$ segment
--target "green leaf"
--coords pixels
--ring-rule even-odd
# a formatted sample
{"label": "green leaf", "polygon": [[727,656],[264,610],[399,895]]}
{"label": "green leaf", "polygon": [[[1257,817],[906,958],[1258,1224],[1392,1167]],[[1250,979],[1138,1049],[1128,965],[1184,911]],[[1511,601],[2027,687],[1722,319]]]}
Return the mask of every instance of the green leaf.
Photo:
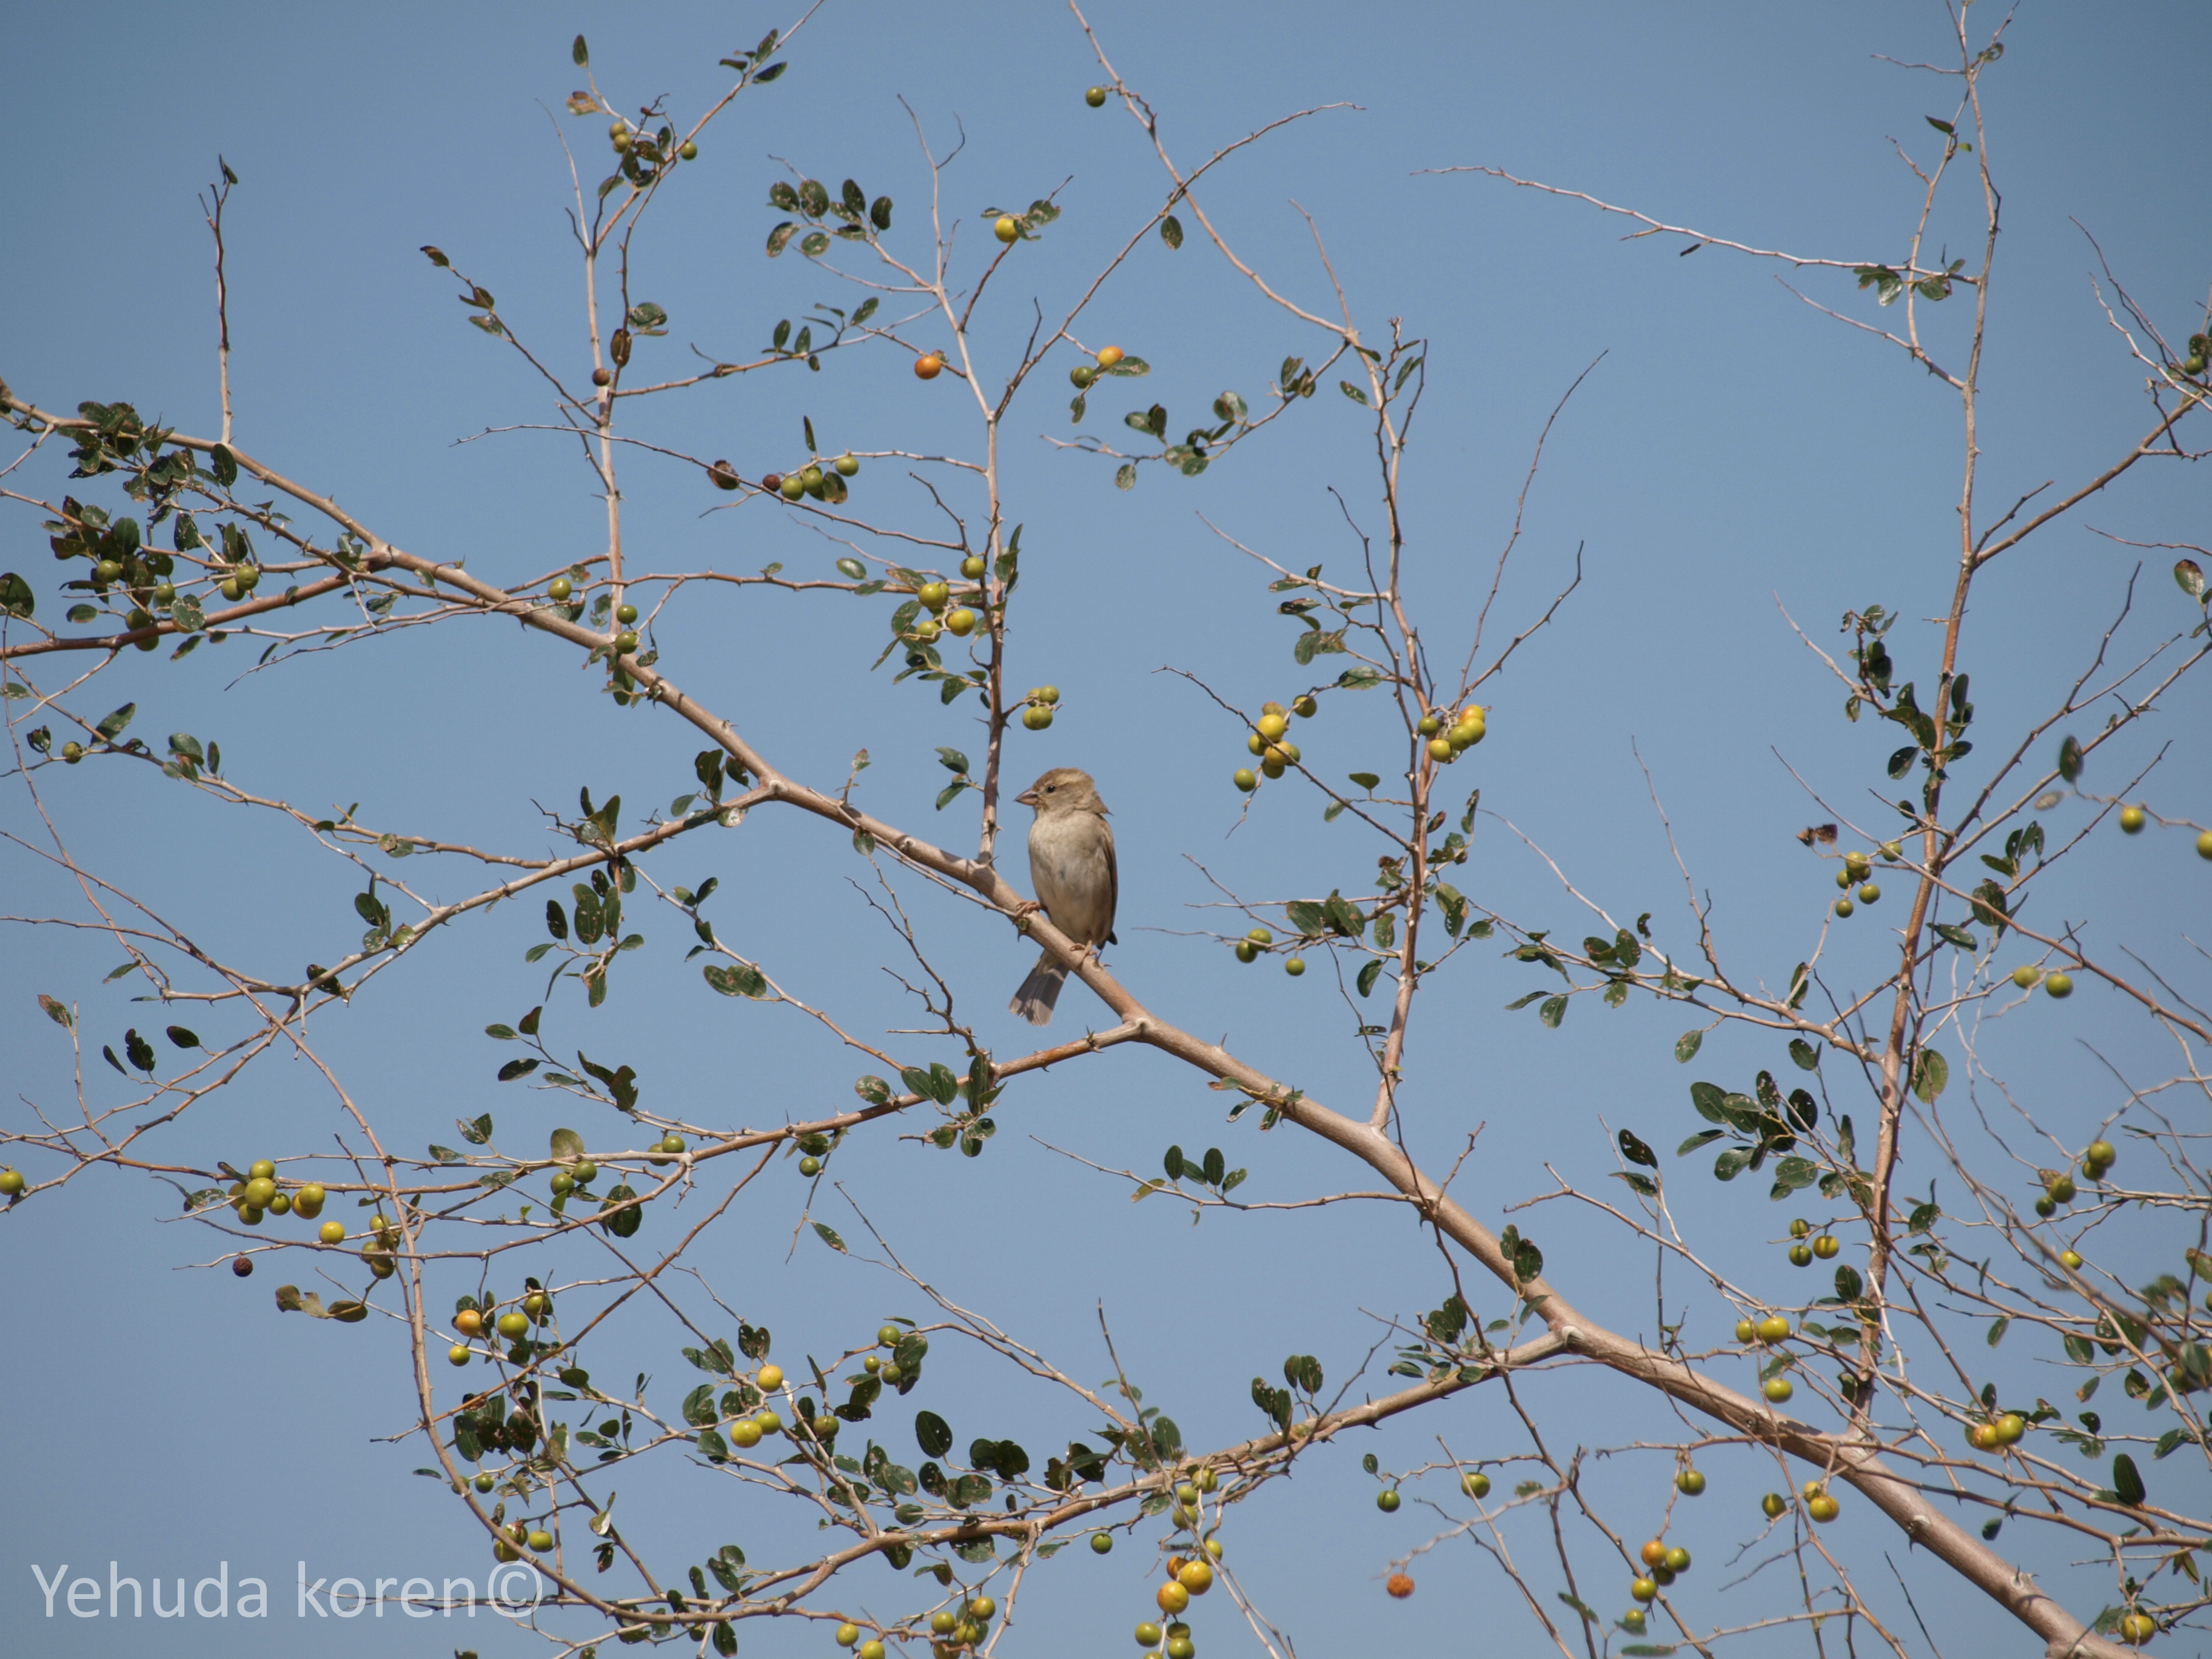
{"label": "green leaf", "polygon": [[1539,1010],[1539,1018],[1547,1028],[1557,1029],[1562,1021],[1569,1000],[1565,994],[1556,994],[1546,1000]]}
{"label": "green leaf", "polygon": [[1861,1276],[1855,1269],[1846,1266],[1840,1266],[1835,1270],[1834,1285],[1838,1298],[1846,1304],[1856,1303],[1863,1294],[1863,1285]]}
{"label": "green leaf", "polygon": [[1802,1070],[1811,1071],[1817,1069],[1820,1064],[1819,1054],[1802,1038],[1793,1038],[1789,1044],[1789,1051],[1792,1060]]}
{"label": "green leaf", "polygon": [[916,1440],[924,1455],[933,1459],[944,1456],[949,1452],[954,1442],[953,1432],[945,1419],[933,1412],[924,1410],[917,1413],[915,1427]]}
{"label": "green leaf", "polygon": [[582,1158],[586,1149],[584,1139],[578,1132],[568,1127],[557,1127],[551,1132],[549,1141],[550,1156],[557,1160],[568,1161]]}
{"label": "green leaf", "polygon": [[1380,778],[1378,775],[1363,772],[1348,774],[1349,781],[1364,789],[1371,791],[1379,785]]}
{"label": "green leaf", "polygon": [[1774,1178],[1769,1197],[1778,1201],[1785,1199],[1793,1192],[1813,1186],[1818,1182],[1820,1173],[1819,1167],[1808,1158],[1797,1156],[1788,1156],[1778,1160],[1774,1168]]}
{"label": "green leaf", "polygon": [[1963,929],[1947,923],[1933,924],[1932,931],[1941,939],[1956,947],[1971,951],[1978,950],[1978,943],[1975,936]]}
{"label": "green leaf", "polygon": [[2131,1456],[2124,1453],[2115,1456],[2112,1465],[2112,1492],[2121,1504],[2131,1507],[2141,1505],[2147,1497],[2147,1490],[2139,1470]]}
{"label": "green leaf", "polygon": [[588,52],[585,37],[580,33],[574,39],[572,46],[572,60],[575,65],[581,67],[588,65]]}
{"label": "green leaf", "polygon": [[1947,1085],[1948,1073],[1948,1062],[1940,1052],[1932,1048],[1923,1048],[1919,1053],[1914,1064],[1911,1085],[1914,1094],[1925,1104],[1933,1104]]}
{"label": "green leaf", "polygon": [[830,1247],[840,1253],[848,1253],[848,1248],[840,1236],[825,1224],[816,1222],[812,1224],[815,1231]]}
{"label": "green leaf", "polygon": [[710,987],[724,995],[758,999],[767,995],[769,989],[764,975],[758,968],[740,963],[726,967],[710,965],[702,969],[702,975]]}
{"label": "green leaf", "polygon": [[1683,1156],[1698,1150],[1723,1137],[1726,1132],[1719,1129],[1710,1129],[1697,1133],[1683,1141],[1677,1148],[1677,1156]]}
{"label": "green leaf", "polygon": [[2082,769],[2083,757],[2081,747],[2076,739],[2069,734],[2063,739],[2058,756],[2057,769],[2062,777],[2069,783],[2077,781]]}
{"label": "green leaf", "polygon": [[1340,389],[1348,398],[1363,406],[1370,405],[1367,393],[1347,380],[1339,380]]}
{"label": "green leaf", "polygon": [[[632,1202],[638,1195],[624,1182],[609,1191],[601,1203],[601,1216],[607,1231],[616,1237],[626,1239],[635,1235],[641,1224],[642,1207]],[[617,1207],[627,1204],[629,1207]]]}
{"label": "green leaf", "polygon": [[[1360,969],[1356,977],[1356,989],[1362,997],[1369,996],[1386,964],[1384,959],[1378,957],[1369,960]],[[1557,1019],[1547,1019],[1547,1023],[1556,1025]]]}
{"label": "green leaf", "polygon": [[136,713],[136,704],[127,703],[114,710],[99,722],[95,729],[100,737],[112,742],[131,722]]}
{"label": "green leaf", "polygon": [[1178,220],[1170,214],[1164,218],[1160,226],[1160,234],[1163,240],[1171,250],[1177,250],[1183,245],[1184,234]]}
{"label": "green leaf", "polygon": [[1674,1056],[1679,1063],[1686,1063],[1695,1056],[1701,1047],[1704,1033],[1699,1030],[1692,1030],[1682,1034],[1674,1045]]}
{"label": "green leaf", "polygon": [[1623,1157],[1629,1163],[1655,1169],[1659,1167],[1656,1155],[1647,1144],[1628,1129],[1623,1128],[1618,1132],[1616,1139]]}

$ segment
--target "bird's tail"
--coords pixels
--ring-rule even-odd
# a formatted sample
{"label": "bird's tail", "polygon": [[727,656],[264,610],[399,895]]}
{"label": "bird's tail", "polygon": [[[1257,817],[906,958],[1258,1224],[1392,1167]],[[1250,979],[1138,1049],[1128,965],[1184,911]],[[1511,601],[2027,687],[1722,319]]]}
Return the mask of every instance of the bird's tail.
{"label": "bird's tail", "polygon": [[1048,1024],[1066,974],[1066,967],[1046,952],[1020,986],[1009,1005],[1011,1010],[1036,1027]]}

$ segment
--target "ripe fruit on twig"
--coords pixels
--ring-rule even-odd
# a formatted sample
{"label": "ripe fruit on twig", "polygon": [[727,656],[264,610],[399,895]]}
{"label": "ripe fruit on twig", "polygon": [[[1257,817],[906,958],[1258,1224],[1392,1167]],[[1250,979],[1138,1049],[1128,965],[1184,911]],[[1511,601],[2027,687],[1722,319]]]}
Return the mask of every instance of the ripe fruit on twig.
{"label": "ripe fruit on twig", "polygon": [[27,1185],[26,1176],[19,1170],[11,1168],[0,1171],[0,1195],[12,1199],[21,1193]]}
{"label": "ripe fruit on twig", "polygon": [[482,1333],[484,1322],[482,1313],[475,1309],[466,1309],[457,1312],[453,1322],[455,1328],[465,1336],[475,1337]]}
{"label": "ripe fruit on twig", "polygon": [[1649,1603],[1656,1599],[1658,1586],[1652,1578],[1639,1577],[1632,1581],[1629,1590],[1632,1598],[1639,1603]]}
{"label": "ripe fruit on twig", "polygon": [[699,153],[698,147],[695,140],[686,139],[678,148],[678,154],[681,160],[687,161],[696,161]]}
{"label": "ripe fruit on twig", "polygon": [[1390,1575],[1385,1583],[1386,1593],[1395,1599],[1402,1600],[1411,1596],[1414,1590],[1416,1583],[1408,1576],[1401,1572]]}
{"label": "ripe fruit on twig", "polygon": [[1163,1611],[1172,1616],[1187,1610],[1190,1599],[1189,1592],[1179,1581],[1171,1579],[1160,1585],[1156,1592],[1156,1602]]}
{"label": "ripe fruit on twig", "polygon": [[2023,963],[2014,969],[2010,976],[2015,986],[2021,989],[2031,989],[2041,976],[2039,970],[2032,965]]}
{"label": "ripe fruit on twig", "polygon": [[1639,1558],[1645,1567],[1656,1567],[1665,1563],[1667,1553],[1667,1547],[1662,1539],[1653,1538],[1644,1542],[1639,1552]]}
{"label": "ripe fruit on twig", "polygon": [[471,1356],[471,1350],[465,1345],[457,1344],[449,1347],[447,1357],[450,1364],[457,1367],[465,1365]]}
{"label": "ripe fruit on twig", "polygon": [[1771,1345],[1786,1340],[1790,1333],[1790,1321],[1784,1316],[1776,1314],[1768,1316],[1758,1322],[1754,1333],[1759,1340]]}
{"label": "ripe fruit on twig", "polygon": [[1823,1234],[1813,1238],[1811,1248],[1814,1255],[1822,1260],[1832,1260],[1840,1252],[1840,1242],[1832,1235]]}
{"label": "ripe fruit on twig", "polygon": [[562,576],[553,580],[548,588],[549,597],[556,602],[567,602],[573,592],[573,586],[568,577]]}
{"label": "ripe fruit on twig", "polygon": [[2212,861],[2212,830],[2207,830],[2200,833],[2196,841],[2196,849],[2200,858]]}
{"label": "ripe fruit on twig", "polygon": [[617,622],[626,627],[636,622],[639,613],[636,607],[633,605],[626,603],[617,607],[616,614]]}
{"label": "ripe fruit on twig", "polygon": [[860,466],[860,460],[848,451],[839,457],[833,465],[838,476],[848,478],[856,475]]}
{"label": "ripe fruit on twig", "polygon": [[1096,355],[1096,360],[1101,369],[1109,369],[1122,362],[1126,354],[1121,347],[1109,345],[1101,349]]}
{"label": "ripe fruit on twig", "polygon": [[1492,1488],[1492,1482],[1487,1474],[1477,1469],[1463,1474],[1462,1483],[1462,1490],[1471,1498],[1479,1500],[1487,1496]]}
{"label": "ripe fruit on twig", "polygon": [[1675,1480],[1678,1490],[1685,1495],[1693,1497],[1702,1494],[1706,1487],[1706,1479],[1701,1472],[1692,1468],[1682,1470]]}
{"label": "ripe fruit on twig", "polygon": [[1012,215],[1002,215],[996,221],[994,227],[994,234],[1001,243],[1010,244],[1019,239],[1021,229],[1019,222]]}
{"label": "ripe fruit on twig", "polygon": [[2085,1148],[2082,1157],[2082,1167],[2092,1179],[2101,1180],[2105,1172],[2117,1161],[2117,1149],[2108,1141],[2100,1139]]}
{"label": "ripe fruit on twig", "polygon": [[2069,1270],[2079,1270],[2083,1264],[2083,1259],[2078,1252],[2068,1248],[2059,1253],[2059,1259],[2062,1264]]}
{"label": "ripe fruit on twig", "polygon": [[2055,971],[2045,976],[2044,988],[2051,998],[2061,1000],[2071,995],[2073,985],[2070,976],[2063,971]]}
{"label": "ripe fruit on twig", "polygon": [[323,1243],[331,1245],[343,1243],[348,1235],[343,1223],[334,1219],[324,1223],[319,1231],[319,1237]]}
{"label": "ripe fruit on twig", "polygon": [[1301,957],[1293,956],[1285,959],[1285,970],[1289,976],[1295,977],[1302,975],[1306,969],[1306,963]]}
{"label": "ripe fruit on twig", "polygon": [[1836,1518],[1839,1512],[1839,1505],[1837,1500],[1824,1491],[1808,1500],[1806,1507],[1808,1515],[1814,1522],[1825,1523]]}
{"label": "ripe fruit on twig", "polygon": [[2123,807],[2119,814],[2119,824],[2124,833],[2132,836],[2140,833],[2147,823],[2147,813],[2138,805],[2130,805]]}
{"label": "ripe fruit on twig", "polygon": [[1777,1376],[1762,1383],[1762,1393],[1770,1402],[1778,1405],[1787,1402],[1794,1395],[1794,1386],[1787,1376]]}
{"label": "ripe fruit on twig", "polygon": [[926,381],[935,379],[944,368],[944,360],[940,355],[931,351],[918,357],[914,363],[914,372],[918,378]]}
{"label": "ripe fruit on twig", "polygon": [[1757,1330],[1755,1322],[1747,1318],[1739,1320],[1735,1328],[1735,1340],[1741,1343],[1748,1343],[1755,1340]]}
{"label": "ripe fruit on twig", "polygon": [[1802,1243],[1790,1245],[1787,1256],[1793,1265],[1801,1268],[1810,1266],[1814,1255],[1809,1246]]}
{"label": "ripe fruit on twig", "polygon": [[1193,1595],[1203,1595],[1212,1588],[1214,1579],[1213,1570],[1208,1563],[1201,1560],[1193,1560],[1184,1564],[1176,1573],[1177,1581]]}
{"label": "ripe fruit on twig", "polygon": [[1788,1500],[1780,1493],[1770,1492],[1761,1498],[1760,1505],[1763,1512],[1770,1520],[1778,1519],[1785,1513],[1788,1506]]}
{"label": "ripe fruit on twig", "polygon": [[1871,905],[1881,898],[1881,890],[1876,884],[1867,882],[1857,890],[1856,896],[1859,903]]}
{"label": "ripe fruit on twig", "polygon": [[978,622],[977,613],[971,610],[962,608],[951,611],[944,618],[944,627],[957,637],[966,637],[973,632]]}
{"label": "ripe fruit on twig", "polygon": [[1108,89],[1102,86],[1094,86],[1086,89],[1084,100],[1090,107],[1096,108],[1102,107],[1107,100]]}
{"label": "ripe fruit on twig", "polygon": [[2148,1643],[2156,1632],[2157,1626],[2154,1620],[2148,1615],[2138,1612],[2127,1614],[2120,1620],[2119,1630],[2124,1640],[2133,1645],[2141,1645]]}
{"label": "ripe fruit on twig", "polygon": [[1091,1540],[1091,1547],[1094,1553],[1102,1555],[1111,1552],[1114,1541],[1110,1534],[1103,1531],[1092,1534]]}
{"label": "ripe fruit on twig", "polygon": [[231,1266],[234,1275],[240,1278],[249,1277],[253,1271],[253,1264],[250,1257],[241,1255],[233,1259]]}
{"label": "ripe fruit on twig", "polygon": [[1386,1489],[1377,1493],[1376,1507],[1384,1513],[1394,1513],[1401,1507],[1401,1497],[1395,1489]]}
{"label": "ripe fruit on twig", "polygon": [[1257,788],[1258,776],[1249,769],[1239,769],[1231,775],[1234,785],[1239,791],[1249,793]]}

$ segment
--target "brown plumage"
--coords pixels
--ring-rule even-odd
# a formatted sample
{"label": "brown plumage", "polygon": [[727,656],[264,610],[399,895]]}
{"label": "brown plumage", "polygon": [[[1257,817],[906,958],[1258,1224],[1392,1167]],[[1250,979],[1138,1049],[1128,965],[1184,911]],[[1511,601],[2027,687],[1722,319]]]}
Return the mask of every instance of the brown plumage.
{"label": "brown plumage", "polygon": [[[1055,767],[1016,799],[1036,811],[1028,842],[1033,891],[1054,927],[1080,945],[1092,946],[1115,942],[1113,928],[1119,890],[1113,836],[1092,778],[1076,769]],[[1036,1026],[1048,1024],[1067,969],[1046,951],[1014,995],[1009,1008]]]}

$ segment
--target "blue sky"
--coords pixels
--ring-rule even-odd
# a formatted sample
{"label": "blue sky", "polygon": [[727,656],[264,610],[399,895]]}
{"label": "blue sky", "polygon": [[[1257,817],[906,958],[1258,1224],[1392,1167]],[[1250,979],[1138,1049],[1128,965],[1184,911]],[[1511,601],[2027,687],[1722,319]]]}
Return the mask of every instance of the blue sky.
{"label": "blue sky", "polygon": [[[1879,602],[1923,681],[1950,586],[1959,453],[1955,406],[1923,373],[1791,295],[1775,270],[1486,179],[1424,170],[1479,163],[1823,258],[1899,258],[1917,191],[1888,141],[1925,157],[1950,84],[1876,59],[1940,57],[1941,9],[1102,5],[1090,15],[1190,164],[1285,111],[1331,103],[1215,176],[1207,202],[1242,252],[1310,309],[1334,303],[1294,202],[1322,238],[1370,337],[1397,317],[1428,340],[1431,380],[1408,467],[1409,562],[1431,641],[1464,640],[1545,416],[1601,356],[1553,433],[1500,614],[1517,628],[1563,586],[1581,549],[1584,580],[1496,687],[1483,801],[1617,915],[1686,939],[1662,802],[1740,971],[1778,984],[1834,889],[1790,836],[1833,815],[1791,777],[1862,813],[1878,805],[1890,743],[1838,715],[1839,690],[1784,618],[1841,648],[1837,618]],[[13,17],[0,78],[18,116],[18,179],[0,213],[0,377],[62,408],[125,398],[182,429],[217,422],[209,250],[197,200],[222,155],[243,180],[231,201],[232,317],[240,445],[331,492],[385,535],[520,581],[594,549],[602,521],[587,475],[556,440],[483,430],[545,416],[514,356],[471,329],[417,247],[443,247],[522,331],[579,362],[580,290],[562,216],[567,130],[590,167],[604,141],[561,110],[582,29],[600,82],[623,103],[699,109],[775,14],[676,5],[45,9]],[[149,1652],[293,1650],[292,1573],[443,1574],[485,1554],[404,1429],[410,1407],[397,1352],[370,1332],[277,1317],[268,1278],[187,1270],[214,1246],[186,1229],[166,1186],[101,1176],[9,1215],[0,1370],[16,1425],[0,1521],[0,1611],[46,1655],[112,1650],[109,1621],[47,1620],[31,1570],[268,1577],[276,1617],[132,1627]],[[1067,695],[1049,733],[1016,735],[1010,774],[1077,763],[1113,807],[1123,872],[1117,967],[1139,994],[1316,1096],[1360,1097],[1354,1016],[1321,974],[1239,969],[1182,932],[1209,926],[1206,873],[1279,899],[1370,881],[1374,851],[1285,788],[1240,825],[1241,731],[1164,667],[1200,673],[1232,701],[1292,690],[1298,672],[1258,571],[1207,528],[1301,568],[1351,568],[1376,490],[1359,412],[1329,390],[1194,482],[1148,470],[1127,495],[1106,464],[1061,450],[1065,349],[1006,428],[1008,517],[1026,524],[1017,685],[1051,681]],[[841,1153],[840,1176],[918,1272],[1092,1382],[1108,1374],[1096,1323],[1195,1444],[1251,1431],[1246,1378],[1304,1351],[1348,1377],[1382,1334],[1379,1320],[1432,1307],[1449,1288],[1432,1251],[1396,1211],[1360,1203],[1196,1227],[1158,1199],[1132,1209],[1123,1187],[1049,1149],[1149,1174],[1169,1143],[1223,1146],[1246,1195],[1284,1200],[1367,1184],[1289,1133],[1222,1124],[1220,1100],[1164,1061],[1130,1050],[1024,1085],[988,1156],[957,1164],[910,1143]],[[856,178],[899,203],[893,244],[918,254],[927,185],[902,97],[939,151],[968,146],[945,176],[971,264],[988,206],[1055,191],[1066,210],[1017,256],[976,349],[1011,362],[1032,295],[1048,314],[1158,204],[1162,178],[1133,125],[1080,90],[1097,78],[1079,30],[1049,5],[830,4],[793,46],[790,70],[711,128],[686,185],[641,237],[635,295],[672,313],[658,357],[757,349],[779,319],[839,293],[793,254],[771,264],[765,185],[784,173]],[[1986,86],[2006,228],[1992,299],[1982,485],[1989,500],[2081,479],[2148,424],[2138,374],[2100,310],[2096,251],[2175,338],[2202,325],[2212,113],[2171,85],[2202,18],[2185,5],[2026,6]],[[558,648],[489,623],[417,631],[248,676],[241,643],[123,663],[94,690],[220,743],[241,784],[318,810],[536,855],[549,844],[537,804],[565,806],[580,785],[635,809],[684,793],[696,743],[672,723],[591,696]],[[1779,1057],[1717,1033],[1693,1067],[1674,1063],[1680,1011],[1578,1001],[1558,1032],[1501,1011],[1530,970],[1464,959],[1409,1052],[1409,1134],[1447,1162],[1480,1128],[1464,1192],[1499,1225],[1550,1184],[1611,1169],[1607,1130],[1627,1124],[1663,1148],[1692,1128],[1692,1076],[1740,1086]],[[870,673],[884,627],[866,601],[745,591],[696,601],[663,627],[663,664],[790,771],[834,786],[865,746],[860,799],[956,843],[973,834],[966,803],[935,815],[939,744],[977,750],[973,724]],[[83,861],[161,902],[180,926],[271,975],[343,946],[359,878],[273,825],[105,766],[44,774],[45,800]],[[506,1054],[477,1033],[538,999],[535,913],[510,906],[455,930],[342,1016],[325,1018],[322,1048],[397,1145],[449,1138],[453,1119],[490,1110],[519,1141],[576,1109],[491,1079]],[[1227,1535],[1269,1616],[1313,1654],[1374,1638],[1443,1643],[1505,1605],[1500,1576],[1462,1540],[1413,1568],[1421,1592],[1386,1602],[1375,1579],[1435,1518],[1382,1516],[1352,1445],[1270,1492]],[[1994,740],[2039,717],[2118,613],[2136,553],[2202,533],[2204,475],[2154,465],[1992,569],[1963,662]],[[589,1015],[564,983],[556,1017],[568,1045],[629,1059],[651,1097],[690,1115],[754,1124],[830,1109],[853,1067],[789,1022],[708,995],[683,960],[684,924],[646,923],[649,948]],[[854,884],[864,868],[818,827],[760,813],[661,878],[721,877],[717,925],[799,992],[874,1030],[913,1023]],[[948,380],[925,387],[880,349],[696,389],[640,412],[638,429],[753,474],[824,447],[972,447],[972,413]],[[1180,430],[1225,386],[1255,404],[1285,355],[1318,354],[1195,237],[1177,253],[1153,241],[1108,289],[1084,337],[1145,356]],[[796,1177],[732,1217],[702,1254],[714,1285],[793,1351],[836,1351],[916,1299],[880,1272],[810,1246],[790,1255]],[[0,951],[0,1029],[17,1114],[70,1098],[70,1059],[36,993],[77,1000],[89,1036],[108,1041],[146,1012],[112,942],[21,930]],[[2113,1105],[2120,1071],[2172,1067],[2107,994],[1985,1026],[1985,1054],[2062,1135],[2081,1133]],[[655,571],[782,562],[828,574],[829,545],[759,504],[718,501],[691,468],[631,463],[632,556]],[[2177,962],[2203,890],[2179,838],[2090,848],[2049,900],[2106,948]],[[326,1146],[338,1127],[306,1067],[276,1060],[172,1132],[180,1162]],[[1021,1648],[1127,1653],[1117,1627],[1147,1606],[1142,1551],[1062,1559],[1037,1584]],[[998,1012],[1027,960],[1000,924],[902,885],[963,1003],[1011,1053],[1023,1034]],[[782,1559],[768,1516],[726,1512],[672,1468],[625,1492],[630,1527],[658,1560],[692,1560],[742,1529],[748,1553]],[[1625,1278],[1618,1238],[1553,1205],[1512,1217],[1544,1244],[1551,1272],[1595,1315],[1649,1331],[1640,1265]],[[956,1430],[1040,1444],[1093,1426],[1000,1371],[946,1351],[932,1372]],[[2202,686],[2186,688],[2092,782],[2116,786],[2170,741],[2146,796],[2163,811],[2210,819]],[[1523,1445],[1503,1400],[1478,1392],[1371,1438],[1386,1468]],[[1505,822],[1477,838],[1483,902],[1534,927],[1585,919]],[[1761,1194],[1695,1189],[1701,1249],[1792,1294]],[[1601,1377],[1567,1379],[1542,1419],[1561,1444],[1672,1432]],[[1318,769],[1389,771],[1382,712],[1339,698],[1300,734]],[[317,1624],[328,1653],[533,1650],[489,1630]],[[1909,1582],[1948,1651],[1989,1639],[1991,1616],[1925,1568]],[[1773,1477],[1713,1464],[1717,1569]],[[1664,1485],[1623,1456],[1595,1468],[1607,1510],[1632,1532]],[[4,851],[13,914],[82,914],[48,871]],[[689,1386],[672,1331],[641,1317],[621,1334],[662,1393]],[[2122,644],[2144,648],[2185,622],[2151,559]],[[23,570],[58,610],[35,514],[1,519],[0,566]],[[1872,978],[1889,946],[1879,913],[1831,942],[1832,972]],[[927,504],[887,465],[864,470],[856,495],[903,523]],[[1838,1523],[1869,1590],[1893,1539],[1863,1516]],[[1846,276],[1794,279],[1813,298],[1866,320],[1878,314]],[[1933,239],[1974,257],[1972,204],[1939,213]],[[754,1628],[754,1653],[824,1647],[814,1631]],[[891,1614],[918,1593],[872,1567],[865,1600]],[[1096,394],[1087,431],[1115,433],[1119,395]],[[0,825],[43,834],[15,784]],[[1765,1595],[1764,1580],[1700,1610],[1716,1620]],[[1929,319],[1940,357],[1964,304]]]}

